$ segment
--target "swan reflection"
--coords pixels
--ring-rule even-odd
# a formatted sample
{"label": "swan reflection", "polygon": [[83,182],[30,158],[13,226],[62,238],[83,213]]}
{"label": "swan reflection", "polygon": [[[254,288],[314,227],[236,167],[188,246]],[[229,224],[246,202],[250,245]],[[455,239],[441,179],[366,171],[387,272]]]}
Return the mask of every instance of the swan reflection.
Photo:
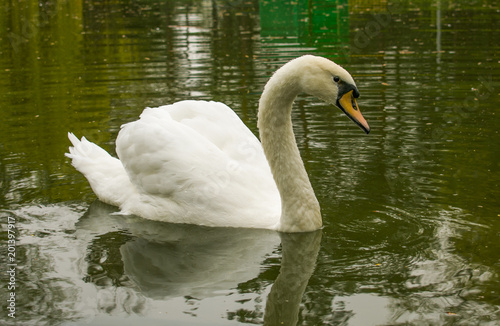
{"label": "swan reflection", "polygon": [[[105,251],[121,257],[122,268],[115,267],[115,271],[122,270],[123,275],[118,275],[117,279],[129,281],[125,282],[110,281],[98,284],[95,280],[90,280],[98,285],[118,284],[136,290],[138,295],[154,300],[166,300],[178,297],[202,299],[224,295],[235,291],[240,284],[257,279],[262,272],[265,259],[276,255],[281,243],[281,265],[278,277],[272,286],[265,305],[264,324],[269,325],[280,324],[293,325],[297,323],[301,300],[308,282],[314,270],[321,239],[321,231],[307,233],[287,234],[268,230],[225,228],[210,228],[191,225],[172,224],[150,221],[131,216],[117,216],[112,214],[116,209],[96,201],[78,223],[77,230],[78,237],[90,237],[88,252],[89,269],[103,260],[102,254],[95,254],[98,250],[96,239],[104,239],[108,236],[113,239],[115,248],[109,248]],[[115,297],[114,302],[126,302]],[[114,262],[119,261],[119,257],[113,257]],[[105,263],[100,268],[106,269]]]}
{"label": "swan reflection", "polygon": [[264,321],[264,325],[295,325],[297,324],[300,305],[305,289],[311,276],[314,271],[322,237],[322,230],[313,232],[288,234],[280,233],[282,246],[282,257],[280,273],[272,287],[269,295],[267,299]]}

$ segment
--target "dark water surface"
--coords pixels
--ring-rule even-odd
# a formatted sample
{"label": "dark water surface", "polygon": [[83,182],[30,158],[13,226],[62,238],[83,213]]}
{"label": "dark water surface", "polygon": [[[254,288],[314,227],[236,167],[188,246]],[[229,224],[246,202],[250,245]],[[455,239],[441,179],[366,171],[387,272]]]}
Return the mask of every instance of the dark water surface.
{"label": "dark water surface", "polygon": [[[0,3],[0,239],[0,319],[4,325],[228,325],[243,323],[281,325],[500,325],[500,6],[497,1],[296,1],[292,6],[286,1],[184,1],[132,0],[41,1],[25,0]],[[114,154],[114,141],[122,124],[136,119],[143,109],[186,99],[213,99],[228,104],[255,133],[258,98],[267,79],[283,62],[306,53],[325,56],[344,66],[354,76],[361,94],[358,104],[373,131],[367,136],[337,110],[305,95],[298,98],[293,114],[297,141],[322,208],[325,228],[315,233],[291,235],[261,230],[204,228],[146,221],[136,217],[112,215],[115,209],[97,202],[85,178],[75,171],[64,154],[68,149],[67,131],[84,136]],[[15,320],[12,315],[12,292],[15,296]]]}

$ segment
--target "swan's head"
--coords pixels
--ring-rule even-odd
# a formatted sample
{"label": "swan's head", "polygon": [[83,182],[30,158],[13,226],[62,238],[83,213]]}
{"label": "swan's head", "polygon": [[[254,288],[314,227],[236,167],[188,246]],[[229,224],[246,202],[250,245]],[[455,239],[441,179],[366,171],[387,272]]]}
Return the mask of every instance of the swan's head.
{"label": "swan's head", "polygon": [[292,60],[299,64],[297,69],[299,82],[299,87],[303,91],[338,107],[353,121],[367,133],[369,133],[370,128],[360,111],[356,101],[360,94],[352,77],[344,68],[325,58],[309,55]]}

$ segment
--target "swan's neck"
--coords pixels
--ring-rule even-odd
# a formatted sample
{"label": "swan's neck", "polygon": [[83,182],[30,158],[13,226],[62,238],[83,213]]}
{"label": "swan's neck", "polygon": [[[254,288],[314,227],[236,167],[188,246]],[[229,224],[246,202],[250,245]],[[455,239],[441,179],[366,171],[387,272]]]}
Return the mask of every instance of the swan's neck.
{"label": "swan's neck", "polygon": [[280,194],[282,210],[278,231],[287,232],[310,231],[321,228],[322,222],[320,208],[307,174],[297,146],[292,126],[291,113],[294,100],[301,90],[296,82],[300,77],[291,72],[278,70],[266,85],[259,104],[258,124],[262,145]]}

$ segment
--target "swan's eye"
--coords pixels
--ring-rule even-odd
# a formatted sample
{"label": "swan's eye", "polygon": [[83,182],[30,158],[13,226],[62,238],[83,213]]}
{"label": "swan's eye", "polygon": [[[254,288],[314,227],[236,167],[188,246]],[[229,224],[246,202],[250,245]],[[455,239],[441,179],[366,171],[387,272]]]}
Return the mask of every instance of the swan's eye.
{"label": "swan's eye", "polygon": [[337,76],[335,76],[334,75],[333,80],[338,83],[340,80],[341,79]]}

